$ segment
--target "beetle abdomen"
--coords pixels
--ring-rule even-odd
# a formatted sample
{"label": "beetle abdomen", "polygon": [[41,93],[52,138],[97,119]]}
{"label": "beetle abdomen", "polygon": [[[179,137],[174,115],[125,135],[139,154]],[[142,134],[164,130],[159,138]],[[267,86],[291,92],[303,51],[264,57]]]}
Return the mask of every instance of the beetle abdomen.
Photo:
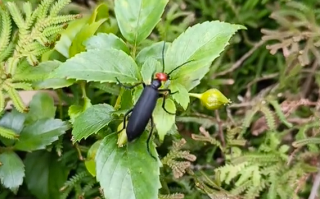
{"label": "beetle abdomen", "polygon": [[128,124],[126,130],[128,141],[131,141],[138,137],[142,134],[146,127],[149,120],[152,116],[153,111],[156,105],[157,100],[159,95],[157,90],[153,88],[148,85],[144,89],[136,104],[135,105],[131,115],[128,121]]}

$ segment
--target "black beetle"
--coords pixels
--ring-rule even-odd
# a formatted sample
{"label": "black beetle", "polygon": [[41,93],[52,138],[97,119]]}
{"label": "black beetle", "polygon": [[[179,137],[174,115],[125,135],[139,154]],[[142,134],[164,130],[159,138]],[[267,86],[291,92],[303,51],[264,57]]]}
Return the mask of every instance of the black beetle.
{"label": "black beetle", "polygon": [[[157,73],[152,75],[152,80],[150,85],[145,85],[144,83],[139,83],[132,86],[126,86],[121,83],[116,77],[116,79],[119,85],[124,87],[127,89],[131,89],[141,84],[143,84],[144,89],[137,102],[134,107],[127,112],[124,117],[123,124],[123,128],[117,133],[120,133],[123,129],[127,129],[126,130],[127,137],[129,142],[141,136],[147,125],[150,119],[151,121],[151,129],[147,141],[147,150],[150,155],[155,159],[156,159],[150,152],[149,146],[149,142],[153,131],[154,125],[152,114],[155,108],[156,104],[158,98],[162,97],[163,99],[162,108],[169,114],[174,115],[176,113],[170,113],[165,107],[165,99],[167,95],[171,95],[177,93],[175,92],[172,93],[170,89],[158,89],[161,87],[162,83],[168,81],[172,72],[173,72],[184,65],[190,62],[190,60],[178,66],[168,73],[164,73],[164,56],[165,42],[162,51],[162,65],[163,69],[162,72]],[[132,113],[129,118],[127,126],[126,123],[126,117],[131,113]]]}

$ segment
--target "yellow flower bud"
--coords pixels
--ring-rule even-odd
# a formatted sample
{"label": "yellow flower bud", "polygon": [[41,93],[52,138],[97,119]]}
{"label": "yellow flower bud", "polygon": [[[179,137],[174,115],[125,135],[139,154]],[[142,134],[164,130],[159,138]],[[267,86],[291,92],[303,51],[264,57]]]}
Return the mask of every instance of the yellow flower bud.
{"label": "yellow flower bud", "polygon": [[224,105],[230,104],[232,102],[224,96],[218,89],[210,89],[205,92],[201,94],[195,93],[189,93],[190,96],[195,97],[201,100],[202,104],[208,109],[210,110],[214,110],[219,108]]}

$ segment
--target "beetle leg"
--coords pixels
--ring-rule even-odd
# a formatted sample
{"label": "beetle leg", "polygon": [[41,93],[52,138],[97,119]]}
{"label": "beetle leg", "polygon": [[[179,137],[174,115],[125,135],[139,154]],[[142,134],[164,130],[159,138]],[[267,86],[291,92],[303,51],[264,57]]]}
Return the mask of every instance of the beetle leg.
{"label": "beetle leg", "polygon": [[129,90],[132,89],[137,86],[141,84],[145,84],[141,82],[133,85],[132,86],[128,86],[121,83],[117,77],[116,76],[116,80],[119,85],[119,86],[124,87],[124,88]]}
{"label": "beetle leg", "polygon": [[129,114],[133,111],[133,108],[131,109],[125,113],[123,121],[123,127],[119,132],[118,130],[117,134],[123,131],[126,127],[126,119]]}
{"label": "beetle leg", "polygon": [[153,117],[150,118],[151,122],[151,129],[147,139],[147,151],[150,156],[154,159],[157,160],[156,157],[151,154],[149,145],[151,137],[153,132],[154,124]]}
{"label": "beetle leg", "polygon": [[171,115],[175,115],[175,113],[172,113],[168,111],[165,107],[166,95],[162,94],[161,95],[160,93],[159,98],[162,97],[163,99],[162,107],[165,111],[166,112]]}
{"label": "beetle leg", "polygon": [[179,91],[172,92],[170,89],[158,89],[159,92],[168,92],[170,96],[171,95],[178,93]]}

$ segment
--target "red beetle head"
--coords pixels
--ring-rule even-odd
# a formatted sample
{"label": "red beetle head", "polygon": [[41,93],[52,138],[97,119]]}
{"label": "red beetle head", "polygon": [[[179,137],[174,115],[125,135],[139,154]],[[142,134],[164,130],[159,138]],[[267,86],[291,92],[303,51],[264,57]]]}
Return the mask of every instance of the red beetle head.
{"label": "red beetle head", "polygon": [[161,80],[159,81],[163,82],[168,80],[168,75],[165,73],[156,73],[155,75],[156,79]]}

